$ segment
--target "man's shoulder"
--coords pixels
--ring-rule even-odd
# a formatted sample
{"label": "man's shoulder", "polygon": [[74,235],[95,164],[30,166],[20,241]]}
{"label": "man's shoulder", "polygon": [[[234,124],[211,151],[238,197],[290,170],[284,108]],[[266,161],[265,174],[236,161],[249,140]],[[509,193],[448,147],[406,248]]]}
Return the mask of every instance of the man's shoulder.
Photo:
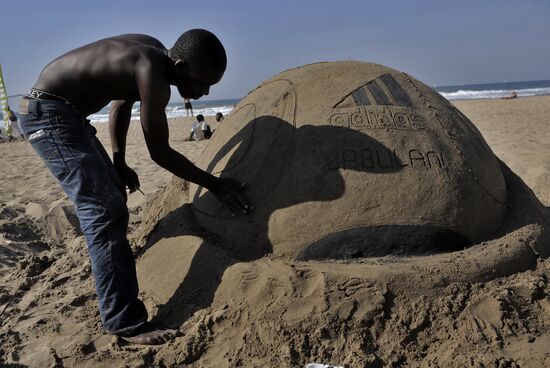
{"label": "man's shoulder", "polygon": [[145,65],[149,65],[157,69],[160,67],[165,65],[168,58],[167,50],[161,42],[151,36],[140,34],[125,34],[101,40],[108,43],[112,43],[117,51],[124,50],[128,58],[133,58]]}
{"label": "man's shoulder", "polygon": [[154,82],[168,83],[168,69],[169,59],[167,55],[160,50],[155,48],[144,47],[137,50],[135,76],[142,80],[147,80]]}

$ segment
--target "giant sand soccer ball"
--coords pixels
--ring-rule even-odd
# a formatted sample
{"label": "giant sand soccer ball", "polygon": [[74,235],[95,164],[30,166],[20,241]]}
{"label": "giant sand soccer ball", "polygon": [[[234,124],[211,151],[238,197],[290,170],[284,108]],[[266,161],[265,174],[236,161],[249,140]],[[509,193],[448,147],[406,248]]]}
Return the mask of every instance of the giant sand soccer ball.
{"label": "giant sand soccer ball", "polygon": [[269,253],[292,258],[344,258],[458,249],[491,237],[500,226],[504,214],[506,198],[505,182],[496,157],[472,122],[435,91],[407,74],[376,64],[361,62],[325,62],[288,70],[264,82],[241,101],[219,127],[197,163],[199,167],[217,176],[234,178],[249,185],[246,194],[256,208],[250,215],[234,217],[206,188],[190,185],[190,193],[196,218],[203,227],[227,239],[235,251],[245,256]]}

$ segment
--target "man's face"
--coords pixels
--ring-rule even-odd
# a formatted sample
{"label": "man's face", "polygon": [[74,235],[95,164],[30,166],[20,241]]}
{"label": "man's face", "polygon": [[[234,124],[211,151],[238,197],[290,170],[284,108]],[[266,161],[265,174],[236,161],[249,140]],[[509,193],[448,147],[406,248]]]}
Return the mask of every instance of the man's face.
{"label": "man's face", "polygon": [[176,85],[181,96],[185,98],[197,99],[205,95],[209,95],[210,86],[218,82],[224,74],[222,73],[193,72],[186,69],[180,76],[179,81]]}

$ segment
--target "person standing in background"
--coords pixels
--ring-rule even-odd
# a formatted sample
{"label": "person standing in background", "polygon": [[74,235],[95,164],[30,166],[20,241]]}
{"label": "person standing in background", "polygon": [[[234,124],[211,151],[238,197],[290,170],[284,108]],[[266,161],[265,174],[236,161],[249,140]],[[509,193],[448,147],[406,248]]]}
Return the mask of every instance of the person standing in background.
{"label": "person standing in background", "polygon": [[9,110],[8,116],[11,124],[12,130],[13,132],[13,130],[16,132],[15,137],[18,138],[23,137],[19,123],[19,122],[15,113],[10,109]]}
{"label": "person standing in background", "polygon": [[190,101],[191,100],[187,98],[185,99],[184,100],[184,106],[186,110],[187,114],[188,117],[189,115],[190,112],[192,117],[193,116],[193,110],[192,105]]}
{"label": "person standing in background", "polygon": [[[17,118],[15,114],[8,105],[7,110],[8,112],[6,113],[8,117],[9,123],[5,128],[3,132],[0,128],[0,136],[3,141],[8,141],[10,142],[16,140],[21,135]],[[15,129],[15,137],[13,133]]]}

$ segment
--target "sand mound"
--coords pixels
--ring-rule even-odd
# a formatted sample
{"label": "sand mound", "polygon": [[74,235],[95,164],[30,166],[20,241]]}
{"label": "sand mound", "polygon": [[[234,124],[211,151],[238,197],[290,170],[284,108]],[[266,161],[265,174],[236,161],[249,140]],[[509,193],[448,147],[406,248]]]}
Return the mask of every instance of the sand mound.
{"label": "sand mound", "polygon": [[[407,75],[376,64],[352,62],[314,64],[284,72],[267,81],[243,99],[221,127],[198,161],[205,169],[220,176],[230,175],[250,184],[248,194],[257,208],[250,216],[231,217],[211,193],[193,184],[188,187],[192,206],[184,205],[187,186],[176,179],[150,203],[145,220],[147,232],[169,209],[174,211],[167,217],[168,227],[159,227],[150,235],[145,250],[160,242],[169,249],[169,239],[196,234],[191,208],[199,224],[223,239],[217,239],[230,257],[241,260],[257,258],[264,254],[308,260],[370,258],[389,256],[409,256],[396,268],[370,261],[374,275],[385,282],[394,275],[410,274],[405,284],[427,287],[453,281],[480,281],[533,267],[538,255],[550,255],[545,209],[524,183],[495,157],[479,132],[467,118],[434,91]],[[381,153],[391,151],[391,165],[382,165]],[[441,160],[431,162],[429,152],[436,153]],[[415,152],[426,152],[418,164]],[[406,164],[398,157],[409,157]],[[433,254],[453,250],[461,252]]]}
{"label": "sand mound", "polygon": [[479,132],[469,120],[436,92],[410,76],[380,65],[360,62],[335,62],[314,64],[284,72],[263,83],[242,100],[219,128],[197,164],[207,171],[223,177],[230,176],[249,184],[248,195],[257,208],[250,216],[233,218],[208,190],[191,184],[190,192],[197,219],[202,226],[230,241],[235,249],[245,255],[270,253],[302,259],[345,258],[438,250],[458,249],[490,238],[501,225],[506,201],[505,185],[497,160]]}
{"label": "sand mound", "polygon": [[55,201],[46,208],[43,204],[32,202],[28,203],[25,208],[26,215],[33,218],[43,225],[44,229],[50,238],[57,239],[69,238],[81,233],[79,223],[74,206],[65,198],[60,199]]}
{"label": "sand mound", "polygon": [[[518,176],[492,155],[476,129],[457,111],[444,123],[434,118],[441,130],[417,137],[421,146],[435,145],[449,167],[432,173],[427,167],[418,172],[411,167],[396,172],[350,170],[339,166],[331,180],[322,175],[326,157],[321,146],[356,149],[355,140],[347,139],[348,129],[305,126],[291,128],[284,117],[291,110],[277,99],[281,115],[241,119],[253,92],[237,108],[234,116],[227,117],[239,139],[228,146],[214,140],[202,157],[211,157],[212,150],[220,149],[207,170],[222,175],[237,174],[238,179],[250,179],[250,195],[258,201],[259,213],[246,220],[232,220],[207,192],[191,185],[187,199],[187,185],[176,178],[149,203],[145,213],[138,267],[139,282],[148,308],[159,319],[185,334],[172,345],[158,349],[154,359],[167,365],[192,364],[199,366],[277,365],[284,362],[297,367],[313,360],[353,367],[391,365],[423,360],[449,367],[469,362],[456,360],[457,355],[469,353],[472,345],[484,342],[484,351],[499,351],[503,337],[516,336],[532,361],[541,363],[545,356],[536,350],[547,342],[546,335],[535,343],[535,334],[550,322],[547,317],[533,318],[526,327],[517,324],[526,308],[550,310],[545,298],[548,293],[547,266],[536,267],[550,254],[550,241],[548,211]],[[356,217],[356,201],[369,200],[371,191],[374,197],[387,199],[396,219],[410,211],[412,203],[422,207],[428,230],[440,232],[442,228],[468,236],[473,245],[456,250],[456,236],[435,238],[424,235],[413,240],[433,242],[414,245],[423,252],[388,251],[389,247],[408,233],[394,226],[370,232],[366,213],[387,214],[366,208]],[[370,142],[372,150],[410,140],[384,129],[376,130],[377,144],[360,135],[359,143]],[[392,188],[393,183],[405,190],[392,175],[408,183],[409,190],[420,185],[423,195],[413,199]],[[269,256],[255,259],[254,239],[270,243],[273,251]],[[347,199],[348,188],[366,184],[393,190],[366,190]],[[349,219],[356,230],[341,237],[343,226],[331,213],[333,206],[341,219]],[[273,85],[285,86],[278,96],[296,102],[287,82],[277,81]],[[313,179],[301,187],[299,168],[313,170]],[[288,159],[286,147],[274,141],[291,137],[295,151]],[[512,364],[515,358],[493,361],[488,356],[475,360],[487,364]],[[457,194],[452,200],[429,197],[436,186],[446,195]],[[269,176],[277,158],[290,164]],[[327,192],[328,207],[317,195],[317,184]],[[324,243],[308,235],[321,233],[305,223],[322,228]],[[351,208],[348,214],[338,210],[342,197]],[[451,107],[433,96],[432,108]],[[280,189],[284,187],[290,200],[281,202]],[[316,260],[310,259],[347,255],[346,259]],[[290,188],[296,188],[303,197],[298,202]],[[508,275],[508,286],[494,279]],[[373,66],[382,76],[387,74],[385,67]],[[405,75],[423,92],[427,88]],[[343,142],[343,146],[325,143],[331,139]],[[510,350],[507,357],[527,356]],[[303,227],[304,236],[296,224],[287,223],[292,219]],[[445,220],[435,222],[437,210]],[[456,142],[462,142],[465,152],[457,149]],[[259,227],[257,217],[268,216]],[[423,119],[426,128],[435,122]],[[488,296],[483,285],[492,285]],[[287,225],[291,231],[276,233]],[[329,128],[330,135],[316,134]],[[435,207],[420,201],[436,201]],[[407,205],[398,211],[400,199]],[[455,142],[446,147],[438,141]],[[408,231],[425,230],[416,225]],[[262,143],[256,148],[254,136]],[[380,185],[388,179],[392,185]],[[357,139],[357,129],[350,133]],[[254,193],[254,183],[261,187]],[[479,161],[473,158],[483,152]],[[397,229],[398,237],[391,235]]]}
{"label": "sand mound", "polygon": [[[446,366],[457,366],[468,363],[469,359],[457,360],[457,356],[477,356],[476,361],[486,364],[511,364],[515,358],[492,359],[489,354],[476,355],[470,347],[483,343],[483,352],[493,351],[496,356],[514,357],[527,364],[538,364],[546,359],[539,350],[549,341],[546,336],[535,338],[550,322],[546,314],[550,309],[547,302],[549,266],[539,265],[537,270],[502,279],[497,278],[533,269],[550,254],[548,212],[521,180],[500,162],[508,190],[506,210],[502,225],[493,239],[479,243],[460,251],[419,256],[392,256],[330,261],[297,261],[272,256],[243,261],[227,241],[202,229],[194,220],[192,205],[183,200],[182,205],[169,213],[159,222],[144,244],[138,264],[139,281],[148,307],[158,319],[182,331],[185,335],[171,346],[161,347],[155,356],[156,361],[167,365],[188,364],[204,367],[273,364],[287,363],[291,366],[302,366],[314,360],[351,367],[393,365],[423,360]],[[167,195],[173,197],[175,188],[182,189],[177,197],[182,200],[186,191],[180,180],[174,179],[149,205],[149,212],[157,213]],[[522,353],[511,348],[502,350],[503,339],[516,339],[515,346],[521,346]],[[526,320],[522,316],[528,310],[540,317]]]}

